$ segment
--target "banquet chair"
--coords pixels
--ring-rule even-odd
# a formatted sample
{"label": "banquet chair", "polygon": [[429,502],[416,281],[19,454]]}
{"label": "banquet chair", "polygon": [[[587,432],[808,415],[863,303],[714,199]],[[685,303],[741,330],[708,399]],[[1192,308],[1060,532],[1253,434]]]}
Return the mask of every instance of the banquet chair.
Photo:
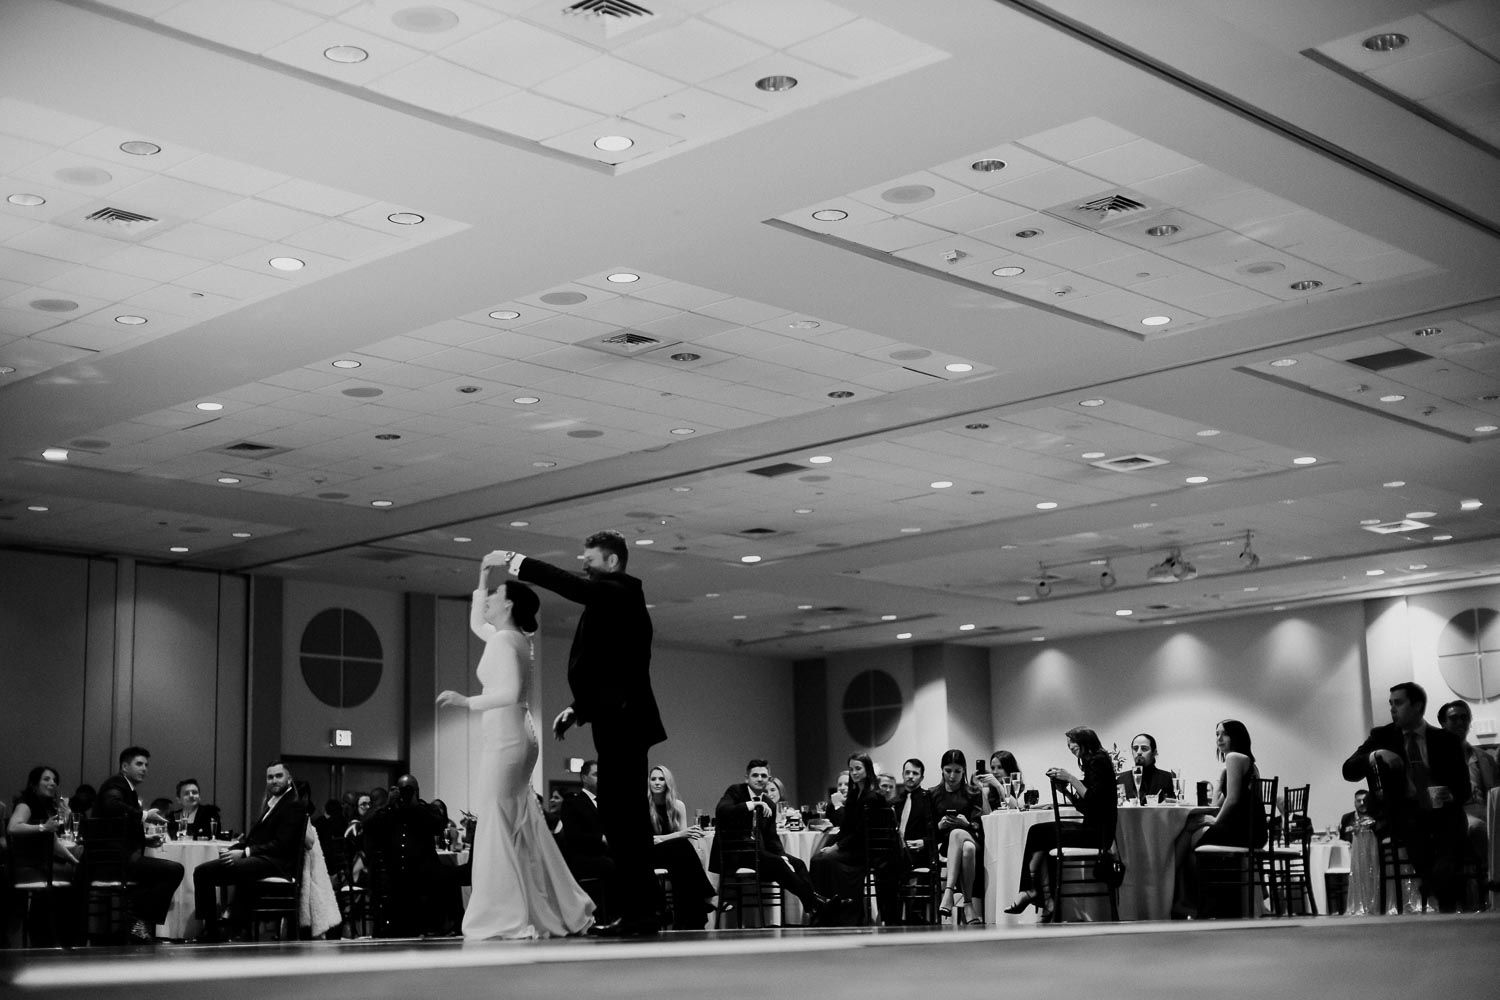
{"label": "banquet chair", "polygon": [[253,940],[259,941],[262,924],[273,920],[277,922],[277,940],[288,941],[297,939],[301,894],[304,889],[302,876],[305,839],[300,837],[292,876],[269,876],[239,889],[250,893],[248,910]]}
{"label": "banquet chair", "polygon": [[[1298,787],[1288,787],[1283,790],[1279,844],[1274,841],[1267,854],[1276,882],[1280,889],[1277,912],[1287,915],[1317,914],[1317,908],[1310,882],[1312,825],[1308,815],[1310,784]],[[1297,897],[1294,908],[1293,896]]]}
{"label": "banquet chair", "polygon": [[673,890],[668,869],[664,868],[655,868],[654,873],[657,881],[659,906],[657,915],[658,919],[658,926],[662,929],[672,929],[675,911]]}
{"label": "banquet chair", "polygon": [[907,866],[899,879],[895,903],[902,922],[908,925],[937,923],[937,910],[945,877],[942,860],[937,855],[935,849],[929,847],[922,854],[905,856]]}
{"label": "banquet chair", "polygon": [[857,917],[860,924],[894,921],[898,913],[897,890],[901,875],[901,843],[897,834],[895,812],[888,808],[871,808],[868,814],[861,881],[863,900]]}
{"label": "banquet chair", "polygon": [[[58,877],[56,870],[55,846],[56,836],[53,830],[19,831],[10,833],[10,848],[6,855],[6,882],[21,901],[21,947],[31,947],[33,939],[32,929],[34,921],[41,916],[46,917],[50,934],[44,939],[50,944],[59,940],[59,910],[63,911],[64,920],[72,920],[68,905],[73,887],[71,879]],[[71,934],[63,937],[64,946],[71,941]]]}
{"label": "banquet chair", "polygon": [[[81,876],[86,882],[86,913],[91,937],[99,937],[108,942],[123,942],[126,932],[125,918],[129,910],[129,896],[134,886],[128,879],[127,816],[114,816],[105,818],[83,817],[80,823],[80,840],[84,852]],[[102,935],[92,935],[93,927],[102,922]]]}
{"label": "banquet chair", "polygon": [[743,928],[745,910],[755,910],[762,926],[772,926],[767,919],[767,909],[773,907],[780,911],[783,890],[775,883],[760,878],[760,846],[752,836],[741,837],[726,837],[720,844],[721,864],[718,906],[715,919],[715,929],[721,929],[728,914],[733,914],[736,928]]}
{"label": "banquet chair", "polygon": [[1083,825],[1077,820],[1063,820],[1057,782],[1051,782],[1052,810],[1056,844],[1048,853],[1051,874],[1052,922],[1063,922],[1066,916],[1061,902],[1065,899],[1107,898],[1110,906],[1110,920],[1119,922],[1118,889],[1095,876],[1095,865],[1112,857],[1112,851],[1099,848],[1065,846],[1062,841],[1064,823],[1075,826]]}
{"label": "banquet chair", "polygon": [[[1201,844],[1193,850],[1199,873],[1199,912],[1206,916],[1217,916],[1221,894],[1215,890],[1233,889],[1236,898],[1235,915],[1255,918],[1263,911],[1263,891],[1273,888],[1275,876],[1267,861],[1261,844],[1247,847],[1213,844]],[[1267,830],[1271,829],[1270,819],[1274,815],[1276,794],[1279,778],[1261,778],[1262,803],[1267,813]]]}

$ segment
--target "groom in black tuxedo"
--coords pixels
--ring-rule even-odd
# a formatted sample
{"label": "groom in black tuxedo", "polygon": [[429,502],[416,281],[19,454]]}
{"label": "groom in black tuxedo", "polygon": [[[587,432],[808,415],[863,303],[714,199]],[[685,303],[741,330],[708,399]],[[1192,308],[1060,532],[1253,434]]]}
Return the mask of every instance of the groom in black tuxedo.
{"label": "groom in black tuxedo", "polygon": [[[268,877],[299,878],[307,813],[292,787],[292,777],[283,762],[273,761],[266,769],[265,799],[258,819],[244,836],[220,854],[218,859],[198,865],[193,874],[197,915],[204,925],[200,940],[212,941],[223,940],[218,921],[217,888],[222,885],[243,886]],[[246,921],[248,900],[242,890],[234,899],[232,911],[234,923],[241,929]]]}
{"label": "groom in black tuxedo", "polygon": [[583,606],[569,654],[568,679],[574,701],[555,718],[552,732],[560,740],[573,725],[593,725],[598,761],[598,810],[615,870],[609,898],[618,920],[595,929],[605,936],[649,936],[657,933],[658,887],[651,858],[652,829],[643,794],[650,747],[667,739],[649,677],[653,630],[640,581],[625,572],[629,552],[624,538],[618,532],[601,531],[583,540],[583,574],[575,574],[514,552],[491,553],[494,561],[508,563],[511,574]]}

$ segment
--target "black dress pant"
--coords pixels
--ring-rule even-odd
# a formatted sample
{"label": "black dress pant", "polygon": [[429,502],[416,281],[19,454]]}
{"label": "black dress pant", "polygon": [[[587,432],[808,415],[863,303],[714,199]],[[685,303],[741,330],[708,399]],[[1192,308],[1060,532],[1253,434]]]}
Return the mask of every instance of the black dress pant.
{"label": "black dress pant", "polygon": [[609,851],[615,866],[610,892],[610,905],[614,915],[629,925],[654,926],[658,910],[659,890],[652,861],[653,833],[647,801],[641,790],[648,776],[648,747],[641,744],[627,720],[593,722],[595,744],[598,755],[598,809]]}
{"label": "black dress pant", "polygon": [[[226,885],[239,886],[256,882],[267,877],[284,875],[279,866],[268,858],[253,857],[228,860],[218,859],[198,865],[193,874],[196,899],[196,916],[207,924],[212,925],[218,922],[217,887]],[[247,893],[237,892],[231,904],[231,917],[237,924],[244,921],[248,905]]]}
{"label": "black dress pant", "polygon": [[184,878],[184,868],[180,863],[160,858],[140,857],[126,864],[125,873],[128,880],[134,884],[131,894],[132,917],[142,920],[153,929],[166,921],[174,894]]}

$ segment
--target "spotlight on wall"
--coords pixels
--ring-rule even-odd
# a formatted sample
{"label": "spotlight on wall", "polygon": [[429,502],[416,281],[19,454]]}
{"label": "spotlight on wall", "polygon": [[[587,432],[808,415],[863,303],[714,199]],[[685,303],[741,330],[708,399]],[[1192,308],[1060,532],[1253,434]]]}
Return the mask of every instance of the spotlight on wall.
{"label": "spotlight on wall", "polygon": [[1238,557],[1240,567],[1245,570],[1254,570],[1260,565],[1260,557],[1253,552],[1252,545],[1253,532],[1247,531],[1245,537],[1245,544]]}
{"label": "spotlight on wall", "polygon": [[1101,589],[1108,590],[1114,587],[1117,582],[1110,563],[1107,560],[1105,566],[1099,577],[1099,585]]}

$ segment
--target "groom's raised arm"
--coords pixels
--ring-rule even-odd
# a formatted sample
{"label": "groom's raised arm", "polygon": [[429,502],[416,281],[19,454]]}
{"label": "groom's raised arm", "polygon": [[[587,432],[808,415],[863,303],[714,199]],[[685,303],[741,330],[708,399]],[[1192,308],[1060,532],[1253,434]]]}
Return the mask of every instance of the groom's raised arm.
{"label": "groom's raised arm", "polygon": [[523,582],[533,583],[575,603],[588,604],[599,592],[600,584],[581,575],[567,571],[520,553],[514,553],[508,563],[509,573]]}

